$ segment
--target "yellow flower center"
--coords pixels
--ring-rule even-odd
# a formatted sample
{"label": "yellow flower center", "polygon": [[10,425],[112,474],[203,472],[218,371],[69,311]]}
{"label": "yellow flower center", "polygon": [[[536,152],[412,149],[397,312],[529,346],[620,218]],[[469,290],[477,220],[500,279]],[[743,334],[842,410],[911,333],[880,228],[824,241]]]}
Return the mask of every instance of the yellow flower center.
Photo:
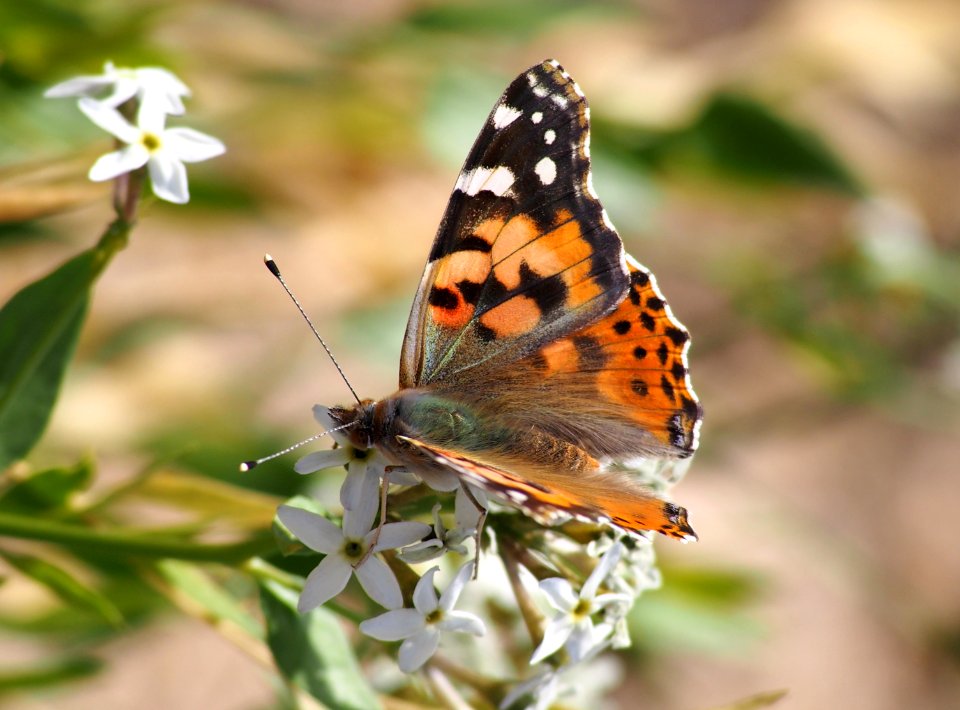
{"label": "yellow flower center", "polygon": [[573,616],[579,619],[591,616],[592,611],[592,604],[590,600],[580,599],[572,612]]}
{"label": "yellow flower center", "polygon": [[343,554],[348,560],[357,561],[362,557],[366,550],[362,540],[353,540],[349,539],[345,541],[343,549]]}
{"label": "yellow flower center", "polygon": [[148,132],[144,132],[141,137],[141,143],[149,152],[153,153],[161,147],[161,141],[159,136]]}

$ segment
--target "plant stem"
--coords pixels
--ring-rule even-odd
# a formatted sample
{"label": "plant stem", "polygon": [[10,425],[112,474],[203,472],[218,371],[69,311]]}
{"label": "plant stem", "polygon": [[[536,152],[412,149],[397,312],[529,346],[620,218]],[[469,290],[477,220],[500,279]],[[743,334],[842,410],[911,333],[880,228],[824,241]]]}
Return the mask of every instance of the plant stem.
{"label": "plant stem", "polygon": [[543,638],[542,616],[524,587],[520,578],[518,556],[518,545],[509,539],[501,535],[498,539],[500,556],[504,563],[518,606],[531,638],[532,645],[535,647],[539,645]]}

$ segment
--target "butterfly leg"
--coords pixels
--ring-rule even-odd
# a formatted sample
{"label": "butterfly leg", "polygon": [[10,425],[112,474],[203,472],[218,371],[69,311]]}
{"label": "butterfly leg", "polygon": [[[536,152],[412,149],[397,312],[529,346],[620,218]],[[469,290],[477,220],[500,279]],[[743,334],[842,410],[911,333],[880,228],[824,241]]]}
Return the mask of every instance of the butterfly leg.
{"label": "butterfly leg", "polygon": [[386,466],[381,480],[380,493],[380,519],[372,539],[367,549],[362,556],[353,566],[355,569],[361,565],[373,554],[386,521],[387,499],[389,488],[389,477],[392,470],[399,467],[391,466]]}
{"label": "butterfly leg", "polygon": [[468,485],[461,482],[461,486],[465,495],[474,506],[480,515],[476,525],[476,530],[474,538],[475,544],[475,559],[474,564],[473,579],[476,580],[478,576],[482,535],[487,514],[487,508],[481,504],[476,498]]}

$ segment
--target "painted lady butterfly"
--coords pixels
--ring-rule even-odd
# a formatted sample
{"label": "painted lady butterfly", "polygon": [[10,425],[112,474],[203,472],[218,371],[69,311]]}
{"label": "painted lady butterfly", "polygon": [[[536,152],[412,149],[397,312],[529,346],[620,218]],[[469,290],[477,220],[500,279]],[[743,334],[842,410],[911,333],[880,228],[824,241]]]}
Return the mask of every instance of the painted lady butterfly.
{"label": "painted lady butterfly", "polygon": [[547,524],[567,515],[611,524],[626,531],[654,530],[680,539],[696,539],[684,509],[656,497],[623,468],[639,457],[689,457],[696,448],[702,410],[690,383],[687,364],[688,332],[672,314],[651,273],[629,256],[593,189],[589,153],[589,108],[579,87],[555,60],[527,69],[510,84],[487,119],[461,171],[435,239],[409,319],[402,350],[399,392],[383,399],[330,410],[333,418],[357,448],[378,448],[392,464],[429,476],[451,477],[486,490]]}

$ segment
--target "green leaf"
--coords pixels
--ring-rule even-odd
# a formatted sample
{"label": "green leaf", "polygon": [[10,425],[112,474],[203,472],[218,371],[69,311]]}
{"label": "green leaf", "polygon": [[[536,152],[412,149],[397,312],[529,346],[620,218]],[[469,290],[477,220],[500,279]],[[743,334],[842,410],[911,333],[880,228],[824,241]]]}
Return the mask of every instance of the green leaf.
{"label": "green leaf", "polygon": [[123,625],[123,617],[115,605],[106,597],[95,589],[81,582],[64,569],[38,557],[0,550],[0,555],[13,567],[51,591],[67,604],[94,611],[112,626],[117,627]]}
{"label": "green leaf", "polygon": [[815,134],[792,124],[758,101],[745,96],[721,93],[713,97],[696,121],[676,137],[677,142],[696,150],[700,157],[709,161],[710,167],[745,180],[828,187],[856,196],[864,194],[863,188],[841,161]]}
{"label": "green leaf", "polygon": [[854,196],[863,196],[865,189],[837,155],[814,133],[787,120],[759,101],[742,95],[719,93],[711,98],[698,116],[688,125],[679,129],[659,130],[608,119],[600,115],[594,116],[592,137],[597,151],[638,172],[676,168],[686,173],[696,171],[745,184],[809,186],[823,187]]}
{"label": "green leaf", "polygon": [[91,286],[104,265],[103,251],[91,249],[70,260],[45,277],[28,285],[15,294],[0,311],[0,470],[27,454],[43,433],[56,400],[64,373],[74,350],[87,308]]}
{"label": "green leaf", "polygon": [[259,623],[232,597],[196,565],[174,560],[162,560],[156,566],[168,583],[202,606],[213,619],[230,621],[238,626],[254,638],[262,639],[263,634]]}
{"label": "green leaf", "polygon": [[278,667],[284,676],[301,687],[327,706],[344,710],[371,710],[382,707],[362,674],[337,617],[321,607],[302,615],[296,611],[297,593],[273,581],[266,580],[261,583],[261,604],[267,626],[267,641]]}
{"label": "green leaf", "polygon": [[73,493],[86,489],[92,480],[94,473],[94,463],[86,458],[69,467],[58,467],[35,472],[22,480],[17,481],[0,495],[5,512],[25,513],[54,511],[65,507]]}
{"label": "green leaf", "polygon": [[44,688],[57,684],[90,676],[98,672],[103,665],[102,661],[88,656],[75,656],[47,663],[33,668],[20,670],[6,670],[0,673],[0,693],[7,693],[31,689]]}

